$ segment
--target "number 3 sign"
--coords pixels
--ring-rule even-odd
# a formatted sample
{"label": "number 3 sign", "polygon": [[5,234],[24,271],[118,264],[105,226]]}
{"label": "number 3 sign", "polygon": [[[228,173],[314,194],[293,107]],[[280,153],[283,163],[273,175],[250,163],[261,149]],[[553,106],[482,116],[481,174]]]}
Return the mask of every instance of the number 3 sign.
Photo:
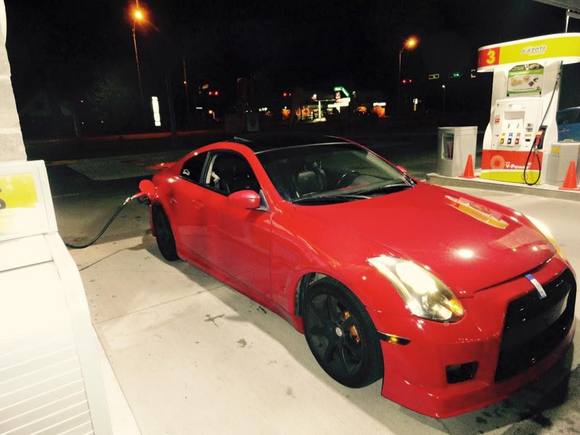
{"label": "number 3 sign", "polygon": [[478,68],[495,65],[499,64],[500,52],[500,47],[496,47],[494,48],[484,49],[479,51],[478,62]]}

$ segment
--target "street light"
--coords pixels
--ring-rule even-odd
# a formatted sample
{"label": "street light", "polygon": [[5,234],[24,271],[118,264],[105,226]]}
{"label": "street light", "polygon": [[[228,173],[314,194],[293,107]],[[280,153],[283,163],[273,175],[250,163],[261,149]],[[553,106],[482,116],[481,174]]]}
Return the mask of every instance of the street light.
{"label": "street light", "polygon": [[141,23],[142,22],[145,20],[145,13],[143,9],[142,9],[137,5],[136,5],[132,13],[134,21],[137,22]]}
{"label": "street light", "polygon": [[400,109],[401,78],[402,66],[402,55],[405,50],[410,51],[415,49],[419,44],[419,39],[416,35],[411,35],[404,40],[399,52],[398,63],[398,100],[397,102]]}
{"label": "street light", "polygon": [[412,50],[412,49],[416,48],[419,43],[419,39],[417,36],[413,35],[409,37],[404,41],[403,47],[408,50]]}
{"label": "street light", "polygon": [[444,114],[446,110],[446,85],[444,84],[441,85],[442,91],[442,110]]}
{"label": "street light", "polygon": [[142,108],[144,109],[145,103],[142,81],[141,73],[141,69],[138,50],[137,43],[136,32],[136,28],[137,24],[144,24],[147,20],[147,15],[146,10],[139,6],[139,2],[140,1],[136,0],[134,6],[131,10],[132,26],[132,36],[135,59],[137,74],[139,88]]}

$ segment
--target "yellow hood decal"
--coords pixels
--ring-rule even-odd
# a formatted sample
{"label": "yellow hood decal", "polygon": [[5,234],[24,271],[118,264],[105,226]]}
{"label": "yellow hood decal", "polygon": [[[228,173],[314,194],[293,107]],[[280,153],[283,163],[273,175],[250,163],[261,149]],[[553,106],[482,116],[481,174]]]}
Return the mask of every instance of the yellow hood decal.
{"label": "yellow hood decal", "polygon": [[478,204],[475,204],[464,198],[458,198],[446,195],[446,198],[451,201],[449,205],[459,211],[481,222],[496,228],[505,229],[510,224],[502,219],[500,215],[494,213],[485,207]]}

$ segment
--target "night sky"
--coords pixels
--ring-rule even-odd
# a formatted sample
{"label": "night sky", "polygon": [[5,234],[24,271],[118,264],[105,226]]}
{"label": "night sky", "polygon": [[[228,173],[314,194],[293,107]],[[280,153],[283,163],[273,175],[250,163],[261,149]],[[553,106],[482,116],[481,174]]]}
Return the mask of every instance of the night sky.
{"label": "night sky", "polygon": [[[208,81],[226,88],[233,87],[236,77],[256,77],[273,89],[324,86],[339,82],[354,86],[391,92],[396,85],[397,55],[404,37],[414,33],[421,37],[421,45],[413,53],[405,53],[404,75],[422,77],[431,72],[467,71],[475,66],[477,48],[486,44],[564,31],[564,10],[528,0],[452,1],[403,0],[349,1],[235,1],[149,0],[140,2],[149,9],[154,26],[139,30],[138,39],[143,62],[143,74],[147,87],[159,86],[160,78],[167,74],[179,78],[182,59],[187,60],[189,81],[196,84]],[[116,74],[120,82],[134,85],[135,75],[128,11],[130,2],[107,0],[80,1],[74,0],[32,1],[5,0],[8,18],[8,49],[17,101],[20,107],[41,90],[62,98],[81,98],[98,78],[108,74]],[[571,20],[571,32],[580,30],[577,20]]]}

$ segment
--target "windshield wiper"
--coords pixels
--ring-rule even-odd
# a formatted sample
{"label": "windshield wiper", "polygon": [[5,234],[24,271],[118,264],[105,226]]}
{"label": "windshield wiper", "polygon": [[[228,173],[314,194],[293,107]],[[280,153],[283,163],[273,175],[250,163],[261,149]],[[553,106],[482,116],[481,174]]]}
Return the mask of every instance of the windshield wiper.
{"label": "windshield wiper", "polygon": [[311,196],[307,196],[293,200],[292,203],[319,202],[335,202],[355,200],[362,199],[369,199],[369,196],[358,193],[351,194],[343,194],[327,195]]}
{"label": "windshield wiper", "polygon": [[414,187],[414,182],[413,184],[409,183],[392,183],[378,186],[367,190],[363,190],[355,192],[355,194],[370,195],[380,193],[389,193],[395,190],[399,190]]}

